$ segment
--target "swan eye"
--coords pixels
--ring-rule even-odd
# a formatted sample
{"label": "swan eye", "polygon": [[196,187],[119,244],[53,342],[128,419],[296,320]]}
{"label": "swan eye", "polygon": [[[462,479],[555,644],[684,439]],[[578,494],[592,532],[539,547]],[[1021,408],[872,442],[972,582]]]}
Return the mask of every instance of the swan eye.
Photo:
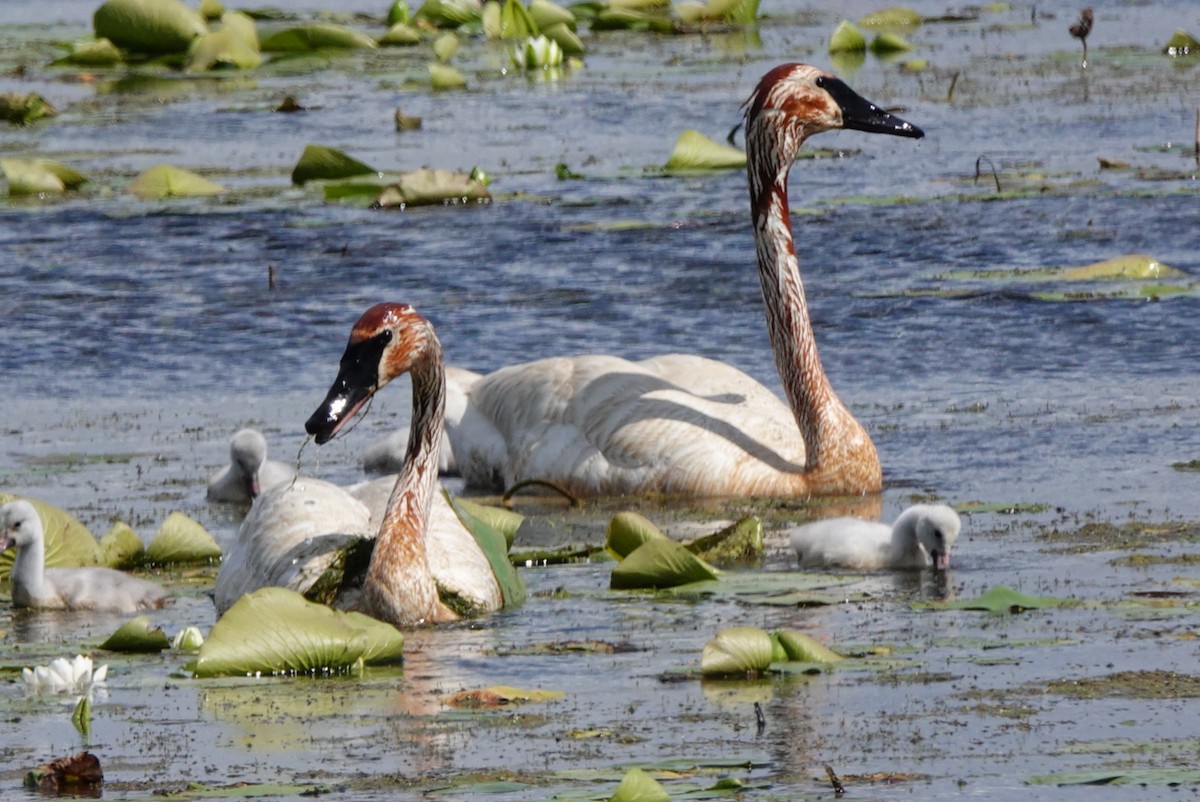
{"label": "swan eye", "polygon": [[19,520],[12,523],[11,528],[14,530],[19,530],[22,525],[22,521]]}
{"label": "swan eye", "polygon": [[819,88],[826,89],[827,87],[827,80],[825,76],[818,76],[815,81],[815,85]]}

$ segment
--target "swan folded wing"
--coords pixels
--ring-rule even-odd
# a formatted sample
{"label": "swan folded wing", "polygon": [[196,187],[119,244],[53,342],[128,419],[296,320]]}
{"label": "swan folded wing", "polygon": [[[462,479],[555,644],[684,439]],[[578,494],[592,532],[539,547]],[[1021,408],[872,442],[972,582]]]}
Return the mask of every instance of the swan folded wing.
{"label": "swan folded wing", "polygon": [[797,553],[802,567],[841,567],[856,570],[871,570],[887,567],[891,553],[892,530],[890,525],[845,517],[825,520],[802,526],[792,533],[790,541]]}
{"label": "swan folded wing", "polygon": [[37,607],[45,609],[100,610],[128,613],[143,609],[162,606],[166,597],[165,591],[156,584],[117,570],[99,567],[89,567],[77,569],[46,569],[44,573],[44,585],[51,595],[40,598]]}

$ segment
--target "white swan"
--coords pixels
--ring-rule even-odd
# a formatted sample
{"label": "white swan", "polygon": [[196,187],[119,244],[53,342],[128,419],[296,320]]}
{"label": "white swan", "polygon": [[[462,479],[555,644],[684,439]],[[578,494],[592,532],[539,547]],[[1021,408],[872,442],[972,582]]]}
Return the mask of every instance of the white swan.
{"label": "white swan", "polygon": [[0,507],[0,552],[16,545],[16,554],[10,579],[14,606],[28,608],[132,612],[141,609],[162,607],[168,598],[165,592],[158,584],[115,570],[101,567],[44,568],[44,532],[41,520],[34,506],[25,500],[14,500]]}
{"label": "white swan", "polygon": [[[365,312],[354,327],[336,379],[324,403],[305,425],[320,445],[333,437],[375,391],[406,371],[412,375],[413,413],[407,457],[397,477],[346,488],[306,477],[271,489],[256,499],[220,569],[213,599],[221,613],[244,593],[269,585],[289,587],[304,594],[336,559],[335,549],[353,539],[378,533],[361,590],[342,592],[335,604],[355,609],[400,626],[447,622],[465,615],[493,611],[508,603],[490,562],[441,492],[435,468],[443,429],[444,380],[441,347],[430,323],[408,305],[380,303]],[[383,511],[373,523],[370,505]],[[386,506],[379,503],[380,494],[388,494]]]}
{"label": "white swan", "polygon": [[[363,469],[369,475],[394,474],[400,470],[406,456],[409,433],[409,428],[404,426],[377,441],[365,450],[363,456]],[[463,418],[467,407],[467,394],[470,388],[482,375],[465,369],[447,366],[445,370],[446,378],[446,421],[458,421]],[[453,456],[452,446],[447,435],[444,431],[439,451],[439,473],[448,476],[458,476],[458,469]]]}
{"label": "white swan", "polygon": [[290,482],[296,475],[296,466],[267,458],[267,442],[261,432],[251,428],[245,428],[235,433],[230,442],[230,463],[211,477],[207,487],[207,498],[212,501],[231,502],[250,502],[264,490],[284,482]]}
{"label": "white swan", "polygon": [[952,548],[960,533],[961,522],[957,513],[949,506],[920,504],[909,507],[890,525],[848,517],[833,518],[800,526],[790,536],[790,543],[797,552],[801,567],[838,567],[861,570],[923,568],[931,565],[942,570],[949,567]]}
{"label": "white swan", "polygon": [[746,140],[752,223],[769,335],[788,404],[734,366],[696,356],[671,355],[635,362],[604,355],[546,359],[500,369],[475,381],[467,391],[469,401],[461,419],[450,418],[447,425],[455,464],[469,487],[504,489],[526,479],[550,480],[577,495],[664,493],[694,496],[802,496],[814,494],[858,495],[881,489],[881,467],[871,438],[834,393],[817,353],[792,236],[787,195],[787,176],[800,146],[810,135],[841,128],[911,137],[924,136],[918,128],[872,105],[834,76],[807,65],[786,64],[767,72],[746,104]]}

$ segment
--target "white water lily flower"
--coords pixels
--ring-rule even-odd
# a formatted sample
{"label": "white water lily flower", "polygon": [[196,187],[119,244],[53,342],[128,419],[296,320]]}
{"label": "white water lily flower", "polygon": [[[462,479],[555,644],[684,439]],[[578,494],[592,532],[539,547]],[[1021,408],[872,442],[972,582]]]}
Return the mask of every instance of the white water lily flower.
{"label": "white water lily flower", "polygon": [[172,642],[172,648],[176,650],[187,651],[198,651],[204,642],[204,636],[198,627],[194,626],[189,626],[177,633]]}
{"label": "white water lily flower", "polygon": [[528,38],[511,52],[511,57],[514,65],[524,70],[528,70],[560,66],[563,61],[563,52],[559,44],[543,35]]}
{"label": "white water lily flower", "polygon": [[37,666],[32,669],[24,668],[22,672],[27,688],[33,692],[66,693],[85,694],[94,687],[105,682],[108,666],[104,665],[94,670],[92,658],[78,654],[72,661],[65,658],[56,658],[47,666]]}

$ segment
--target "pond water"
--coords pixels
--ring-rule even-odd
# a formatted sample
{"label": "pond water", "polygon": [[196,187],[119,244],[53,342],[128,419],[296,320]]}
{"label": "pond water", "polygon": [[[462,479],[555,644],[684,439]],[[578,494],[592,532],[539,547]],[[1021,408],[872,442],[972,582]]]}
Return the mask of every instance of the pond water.
{"label": "pond water", "polygon": [[[510,799],[607,798],[627,766],[709,766],[664,779],[674,799],[732,774],[746,799],[829,798],[828,763],[857,798],[1145,798],[1200,784],[1200,775],[1168,773],[1195,764],[1195,679],[1195,543],[1200,527],[1200,416],[1200,199],[1194,150],[1200,63],[1157,54],[1176,27],[1200,34],[1200,18],[1190,2],[1098,2],[1086,71],[1067,29],[1077,13],[1027,5],[924,25],[909,36],[930,66],[916,73],[877,58],[832,66],[823,44],[841,15],[855,20],[877,4],[851,1],[837,14],[817,4],[765,0],[758,30],[676,36],[615,32],[586,36],[586,66],[545,81],[504,72],[504,48],[468,38],[456,58],[470,91],[435,94],[424,88],[429,47],[268,65],[254,75],[162,80],[49,68],[57,43],[89,34],[93,2],[0,3],[0,91],[42,92],[62,114],[27,128],[0,128],[0,158],[59,158],[95,179],[81,196],[0,205],[0,367],[6,388],[0,491],[32,495],[71,510],[99,534],[120,518],[148,538],[172,509],[190,514],[227,544],[242,512],[204,502],[204,479],[226,460],[228,436],[246,424],[265,430],[276,458],[291,459],[303,442],[302,424],[332,379],[351,322],[377,300],[408,301],[433,320],[450,362],[479,370],[552,354],[606,352],[637,358],[674,350],[719,357],[778,388],[764,330],[741,172],[665,177],[659,169],[686,127],[723,141],[759,75],[789,59],[835,67],[856,90],[926,129],[920,142],[842,132],[812,139],[827,157],[799,162],[792,176],[793,224],[823,360],[839,393],[872,434],[884,465],[885,492],[859,509],[891,518],[916,497],[972,505],[951,573],[841,577],[845,603],[806,608],[718,598],[670,600],[607,591],[608,563],[523,569],[533,596],[524,607],[473,624],[410,634],[405,668],[330,679],[188,680],[180,654],[138,659],[95,653],[112,667],[87,740],[70,725],[71,700],[27,697],[15,669],[92,649],[121,622],[120,616],[0,613],[0,797],[16,797],[26,769],[86,746],[103,760],[107,798],[145,799],[196,782],[219,788],[249,782],[262,797]],[[290,171],[307,143],[330,145],[382,170],[483,167],[497,200],[488,207],[375,212],[290,185]],[[702,647],[722,626],[799,627],[836,649],[891,648],[896,666],[736,683],[662,680],[664,673],[697,667]],[[742,499],[691,507],[630,499],[572,509],[530,499],[517,548],[600,542],[612,511],[633,507],[679,531],[709,530],[751,509]],[[302,453],[303,472],[343,483],[361,478],[361,450],[407,418],[407,390],[387,391],[351,435]],[[233,190],[217,201],[140,202],[122,190],[140,170],[163,161],[202,172]],[[1170,280],[1083,282],[1022,276],[1017,271],[1088,264],[1140,252],[1182,271]],[[912,601],[976,597],[998,584],[1085,604],[1005,616],[914,608]],[[164,576],[179,599],[154,619],[167,631],[213,624],[209,570]],[[497,684],[565,691],[565,700],[470,715],[445,706],[446,694]],[[779,525],[819,514],[796,500],[769,510],[767,572],[795,569]],[[302,19],[334,4],[341,20],[377,34],[384,4],[276,2]],[[1054,683],[1111,677],[1134,671],[1144,684],[1086,699]],[[1150,785],[1029,785],[1036,776],[1109,771]],[[617,651],[547,653],[534,647],[585,639],[619,645]],[[420,132],[395,132],[396,108],[424,119]],[[289,93],[311,110],[287,116],[270,111]],[[956,13],[939,2],[912,2],[925,15]],[[558,162],[585,177],[561,182]]]}

